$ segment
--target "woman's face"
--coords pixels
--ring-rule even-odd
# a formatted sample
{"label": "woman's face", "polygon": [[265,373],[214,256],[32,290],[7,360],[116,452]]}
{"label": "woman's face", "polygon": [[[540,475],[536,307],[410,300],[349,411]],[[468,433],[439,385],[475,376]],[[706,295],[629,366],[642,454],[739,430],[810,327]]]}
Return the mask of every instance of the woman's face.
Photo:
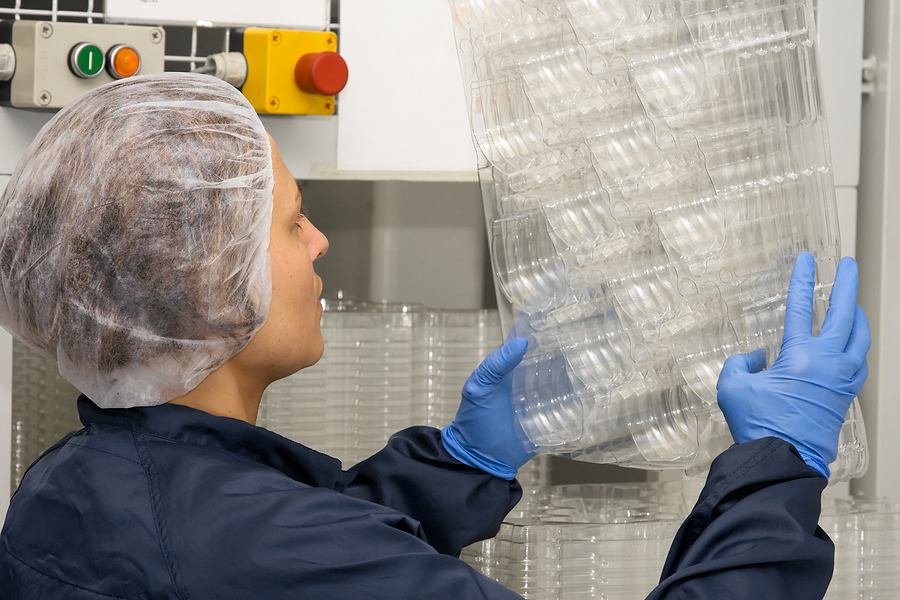
{"label": "woman's face", "polygon": [[306,217],[301,207],[301,196],[299,188],[281,157],[275,142],[271,141],[274,176],[274,203],[269,248],[272,276],[272,296],[270,309],[266,321],[247,346],[236,358],[266,385],[316,363],[322,356],[324,344],[320,329],[322,281],[313,269],[313,262],[328,250],[328,240]]}

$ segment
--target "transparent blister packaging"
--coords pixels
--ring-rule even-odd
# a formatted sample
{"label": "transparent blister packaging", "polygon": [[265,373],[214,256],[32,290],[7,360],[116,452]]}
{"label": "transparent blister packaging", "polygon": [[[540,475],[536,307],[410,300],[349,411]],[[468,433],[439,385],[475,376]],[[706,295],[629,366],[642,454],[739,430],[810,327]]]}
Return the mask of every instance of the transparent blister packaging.
{"label": "transparent blister packaging", "polygon": [[495,538],[464,548],[460,557],[482,573],[499,581],[512,590],[529,599],[595,598],[624,599],[643,597],[656,585],[670,544],[686,511],[683,488],[680,484],[668,483],[563,485],[528,492],[506,519]]}
{"label": "transparent blister packaging", "polygon": [[[728,355],[765,348],[769,365],[779,352],[791,266],[798,253],[810,250],[817,262],[815,325],[820,328],[841,252],[826,123],[821,97],[812,5],[804,0],[673,0],[649,4],[632,0],[450,0],[463,79],[470,94],[470,113],[503,331],[529,338],[529,351],[514,376],[514,403],[527,443],[538,452],[644,468],[677,468],[701,475],[715,456],[732,442],[714,394],[718,373]],[[838,460],[831,466],[831,483],[862,475],[868,465],[864,427],[856,400],[842,431]]]}

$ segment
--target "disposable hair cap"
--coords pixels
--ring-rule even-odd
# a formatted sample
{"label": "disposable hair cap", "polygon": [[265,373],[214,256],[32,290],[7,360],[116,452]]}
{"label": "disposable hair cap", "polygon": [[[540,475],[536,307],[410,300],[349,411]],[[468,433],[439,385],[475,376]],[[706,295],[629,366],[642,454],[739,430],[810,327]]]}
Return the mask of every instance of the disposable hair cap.
{"label": "disposable hair cap", "polygon": [[232,85],[206,75],[167,73],[123,79],[94,89],[59,112],[39,133],[17,166],[0,201],[0,324],[27,344],[56,358],[61,374],[101,407],[151,406],[163,403],[193,389],[205,376],[243,348],[266,320],[271,296],[271,277],[268,250],[274,181],[269,138],[254,109]]}

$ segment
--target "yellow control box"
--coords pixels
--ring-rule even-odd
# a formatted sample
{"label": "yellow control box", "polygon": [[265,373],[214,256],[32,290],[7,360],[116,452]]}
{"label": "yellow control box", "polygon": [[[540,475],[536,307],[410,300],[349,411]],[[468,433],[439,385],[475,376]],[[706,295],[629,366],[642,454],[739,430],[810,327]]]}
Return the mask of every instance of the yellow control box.
{"label": "yellow control box", "polygon": [[[301,77],[299,71],[303,69],[303,59],[320,55],[337,56],[337,35],[331,32],[284,30],[248,28],[243,33],[243,53],[247,61],[247,78],[242,88],[242,92],[258,113],[332,115],[335,109],[335,95],[325,95],[314,90],[305,91],[298,82]],[[342,75],[346,82],[346,64]]]}

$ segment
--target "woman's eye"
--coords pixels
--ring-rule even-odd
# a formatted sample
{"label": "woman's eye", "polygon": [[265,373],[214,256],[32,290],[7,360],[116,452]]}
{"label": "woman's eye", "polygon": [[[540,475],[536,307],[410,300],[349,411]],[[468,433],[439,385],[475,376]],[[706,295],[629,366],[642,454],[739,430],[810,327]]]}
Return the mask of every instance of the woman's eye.
{"label": "woman's eye", "polygon": [[304,221],[308,221],[309,213],[305,207],[301,207],[300,211],[296,219],[296,225],[301,228]]}

